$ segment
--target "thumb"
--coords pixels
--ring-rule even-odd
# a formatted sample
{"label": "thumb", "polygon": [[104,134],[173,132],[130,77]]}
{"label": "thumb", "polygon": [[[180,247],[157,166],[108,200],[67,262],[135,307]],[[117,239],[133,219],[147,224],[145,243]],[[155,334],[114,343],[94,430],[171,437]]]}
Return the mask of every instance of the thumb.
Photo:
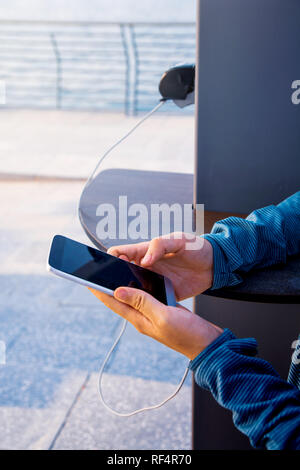
{"label": "thumb", "polygon": [[114,290],[114,297],[118,300],[132,307],[136,310],[145,315],[148,319],[155,318],[161,315],[163,311],[168,307],[160,302],[152,296],[142,290],[133,288],[121,287]]}

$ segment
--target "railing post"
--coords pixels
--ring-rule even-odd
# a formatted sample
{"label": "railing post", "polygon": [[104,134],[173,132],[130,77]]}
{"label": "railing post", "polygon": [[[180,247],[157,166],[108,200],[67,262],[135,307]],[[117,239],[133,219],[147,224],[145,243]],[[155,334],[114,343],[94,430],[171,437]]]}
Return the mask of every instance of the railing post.
{"label": "railing post", "polygon": [[50,38],[54,53],[56,61],[56,108],[59,109],[61,108],[61,102],[62,96],[61,91],[62,71],[61,62],[61,58],[59,50],[57,41],[55,35],[55,33],[51,32],[50,34]]}
{"label": "railing post", "polygon": [[124,53],[126,66],[125,79],[125,96],[124,105],[125,113],[127,116],[130,112],[129,111],[130,87],[130,64],[128,46],[128,42],[126,39],[126,35],[125,24],[120,24],[120,31]]}
{"label": "railing post", "polygon": [[133,30],[134,25],[130,23],[131,24],[120,24],[121,37],[123,45],[126,64],[126,80],[125,84],[126,88],[125,92],[126,96],[125,111],[127,115],[136,114],[137,106],[137,86],[138,64],[137,48]]}
{"label": "railing post", "polygon": [[131,41],[133,49],[134,63],[134,73],[133,94],[133,115],[137,114],[138,108],[138,94],[139,72],[139,58],[137,44],[136,38],[135,29],[133,24],[130,25]]}

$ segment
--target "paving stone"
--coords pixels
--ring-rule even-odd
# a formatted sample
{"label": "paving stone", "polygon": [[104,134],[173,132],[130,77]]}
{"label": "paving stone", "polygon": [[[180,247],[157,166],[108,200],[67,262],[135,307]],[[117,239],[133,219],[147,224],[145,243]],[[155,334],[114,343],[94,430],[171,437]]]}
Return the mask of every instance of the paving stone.
{"label": "paving stone", "polygon": [[63,422],[86,378],[86,372],[80,371],[71,371],[67,369],[48,369],[22,365],[18,367],[0,367],[1,392],[0,397],[0,449],[48,449],[56,434]]}
{"label": "paving stone", "polygon": [[[92,374],[88,383],[76,404],[65,426],[55,442],[54,449],[121,449],[147,449],[154,450],[191,449],[191,387],[183,386],[182,390],[169,402],[159,409],[149,411],[127,418],[119,417],[112,414],[101,404],[98,393],[98,374]],[[103,382],[103,389],[105,397],[109,405],[122,412],[126,412],[143,407],[159,403],[174,391],[174,384],[163,382],[158,382],[115,375],[105,374]]]}

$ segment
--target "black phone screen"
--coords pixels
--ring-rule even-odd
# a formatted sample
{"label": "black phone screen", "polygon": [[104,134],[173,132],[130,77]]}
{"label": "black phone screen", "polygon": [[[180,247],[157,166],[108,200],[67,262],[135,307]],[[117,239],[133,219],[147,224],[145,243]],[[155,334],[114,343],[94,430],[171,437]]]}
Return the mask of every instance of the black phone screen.
{"label": "black phone screen", "polygon": [[49,265],[56,269],[80,278],[113,291],[117,288],[123,286],[132,287],[144,290],[149,293],[163,303],[167,305],[164,277],[147,269],[141,267],[105,253],[96,249],[62,236],[56,235],[53,240],[49,258]]}

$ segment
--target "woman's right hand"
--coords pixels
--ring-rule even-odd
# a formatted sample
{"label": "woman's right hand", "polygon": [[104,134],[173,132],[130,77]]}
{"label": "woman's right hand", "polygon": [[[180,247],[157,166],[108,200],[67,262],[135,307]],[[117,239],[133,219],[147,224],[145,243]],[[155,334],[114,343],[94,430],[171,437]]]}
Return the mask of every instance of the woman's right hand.
{"label": "woman's right hand", "polygon": [[175,291],[176,299],[179,301],[197,295],[211,287],[213,282],[213,250],[212,246],[206,239],[181,233],[174,233],[156,238],[148,242],[126,245],[114,246],[109,249],[108,253],[141,266],[168,277],[172,282]]}

